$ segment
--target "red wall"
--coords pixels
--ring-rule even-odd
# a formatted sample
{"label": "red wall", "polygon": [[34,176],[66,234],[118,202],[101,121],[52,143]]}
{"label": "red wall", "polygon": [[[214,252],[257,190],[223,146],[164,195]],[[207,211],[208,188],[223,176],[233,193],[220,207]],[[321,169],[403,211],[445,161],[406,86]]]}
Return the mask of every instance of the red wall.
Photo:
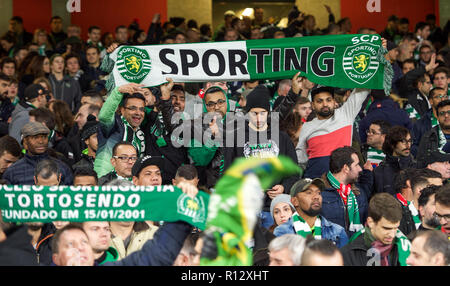
{"label": "red wall", "polygon": [[352,24],[352,32],[355,34],[360,27],[368,27],[373,28],[380,32],[386,27],[388,16],[395,15],[400,18],[405,17],[409,19],[409,27],[411,32],[413,32],[417,22],[424,21],[427,14],[434,13],[437,18],[437,23],[439,23],[439,0],[381,0],[381,13],[377,12],[369,13],[366,8],[367,0],[341,0],[341,18],[350,17]]}
{"label": "red wall", "polygon": [[82,32],[82,37],[86,39],[89,26],[94,25],[98,26],[102,29],[102,33],[106,32],[110,32],[114,33],[115,28],[120,25],[128,26],[136,17],[139,21],[139,27],[146,32],[150,24],[155,13],[161,13],[161,23],[167,20],[167,4],[166,0],[135,0],[131,1],[117,0],[99,0],[91,1],[81,0],[81,12],[75,12],[71,14],[71,20],[72,24],[80,25]]}
{"label": "red wall", "polygon": [[[49,26],[50,20],[52,16],[52,5],[51,0],[41,0],[37,1],[23,0],[13,0],[13,16],[21,16],[24,22],[24,28],[29,32],[34,33],[34,30],[38,28],[43,28],[49,30]],[[5,21],[10,20],[8,19],[4,19]]]}

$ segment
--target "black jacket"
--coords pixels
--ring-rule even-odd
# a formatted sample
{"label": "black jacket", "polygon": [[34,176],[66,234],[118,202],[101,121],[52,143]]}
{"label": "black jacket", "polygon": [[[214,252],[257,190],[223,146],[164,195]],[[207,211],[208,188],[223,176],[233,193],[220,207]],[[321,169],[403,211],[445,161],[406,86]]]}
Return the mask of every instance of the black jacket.
{"label": "black jacket", "polygon": [[[354,240],[340,249],[343,256],[344,266],[375,266],[376,259],[373,259],[374,255],[367,251],[372,247],[368,247],[365,242],[364,239],[365,234],[361,234]],[[395,244],[390,252],[389,259],[389,266],[399,266],[397,246]]]}
{"label": "black jacket", "polygon": [[145,154],[153,156],[164,156],[164,169],[162,171],[163,184],[172,184],[172,179],[174,179],[178,168],[182,165],[189,163],[186,150],[183,146],[178,148],[173,145],[171,136],[172,132],[177,125],[172,123],[171,121],[174,116],[174,110],[170,99],[168,100],[159,100],[157,104],[158,109],[161,112],[157,113],[152,111],[147,117],[147,122],[143,128],[145,131],[145,141],[146,147]]}
{"label": "black jacket", "polygon": [[31,243],[31,237],[28,233],[27,228],[24,224],[20,226],[14,226],[5,231],[6,236],[6,240],[0,242],[0,266],[38,266],[36,258],[36,254]]}
{"label": "black jacket", "polygon": [[439,147],[439,143],[438,126],[435,126],[425,133],[421,138],[419,146],[417,150],[417,154],[416,159],[417,159],[418,167],[425,167],[427,166],[423,166],[425,158],[427,157],[429,153],[433,151],[437,151]]}
{"label": "black jacket", "polygon": [[[271,126],[268,126],[267,132],[257,132],[252,130],[246,121],[244,128],[244,130],[240,129],[233,130],[234,136],[234,147],[224,147],[224,171],[226,171],[232,164],[236,158],[245,157],[262,156],[259,154],[270,154],[276,156],[283,155],[292,159],[293,162],[298,162],[296,151],[291,139],[285,132],[281,131],[275,136],[271,131]],[[289,194],[292,186],[300,177],[297,174],[284,179],[279,182],[275,182],[274,185],[280,184],[283,185],[285,194]],[[264,196],[264,200],[263,211],[270,211],[270,205],[272,201],[266,193]],[[253,137],[257,137],[255,141],[249,139]]]}
{"label": "black jacket", "polygon": [[52,249],[51,245],[52,243],[52,239],[56,231],[56,229],[53,224],[54,223],[46,223],[43,227],[41,233],[40,237],[39,237],[35,252],[36,252],[36,259],[39,264],[43,266],[47,266],[51,265],[52,261]]}
{"label": "black jacket", "polygon": [[93,170],[94,166],[94,162],[95,158],[93,157],[91,157],[85,154],[82,154],[80,160],[72,166],[72,167],[74,171],[77,169],[89,169]]}
{"label": "black jacket", "polygon": [[413,127],[411,131],[411,135],[413,140],[413,143],[411,147],[411,154],[417,158],[417,154],[419,146],[422,136],[432,128],[432,124],[431,120],[432,116],[432,109],[429,109],[424,115],[424,116],[413,124]]}
{"label": "black jacket", "polygon": [[408,207],[406,207],[402,206],[402,218],[400,222],[399,230],[406,236],[410,234],[412,232],[416,230],[415,225],[411,212]]}
{"label": "black jacket", "polygon": [[409,168],[416,168],[416,163],[412,156],[404,157],[395,157],[391,155],[387,154],[385,158],[374,170],[374,194],[379,193],[385,192],[395,195],[394,186],[394,181],[395,177],[401,170]]}

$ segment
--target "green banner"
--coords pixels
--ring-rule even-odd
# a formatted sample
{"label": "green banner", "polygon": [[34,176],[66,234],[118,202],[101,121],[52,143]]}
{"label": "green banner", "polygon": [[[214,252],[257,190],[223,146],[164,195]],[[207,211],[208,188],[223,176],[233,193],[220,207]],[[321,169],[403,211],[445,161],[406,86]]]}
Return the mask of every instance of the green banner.
{"label": "green banner", "polygon": [[351,35],[334,35],[239,41],[143,46],[121,46],[105,58],[102,64],[102,69],[110,74],[107,84],[108,89],[131,82],[144,84],[146,86],[155,86],[165,83],[168,76],[176,82],[238,81],[262,79],[278,79],[291,78],[299,71],[311,81],[318,84],[335,87],[346,88],[390,89],[393,72],[390,63],[382,56],[386,51],[381,45],[381,39],[379,35],[355,34]]}
{"label": "green banner", "polygon": [[194,200],[182,192],[179,188],[170,185],[158,186],[135,186],[129,187],[107,186],[82,187],[68,186],[38,186],[0,185],[0,208],[4,222],[40,222],[63,221],[79,222],[88,221],[165,221],[169,222],[181,220],[189,223],[203,230],[206,222],[209,198],[208,194],[200,191]]}

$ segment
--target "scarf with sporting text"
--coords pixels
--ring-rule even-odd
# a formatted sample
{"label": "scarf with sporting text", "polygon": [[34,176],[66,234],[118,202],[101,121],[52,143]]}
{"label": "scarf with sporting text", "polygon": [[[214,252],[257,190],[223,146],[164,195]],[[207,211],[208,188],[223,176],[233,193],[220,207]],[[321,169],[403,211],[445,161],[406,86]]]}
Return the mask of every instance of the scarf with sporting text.
{"label": "scarf with sporting text", "polygon": [[[409,265],[406,262],[406,261],[410,254],[410,250],[411,244],[407,237],[399,230],[397,228],[397,230],[393,243],[397,246],[398,256],[399,256],[398,261],[399,259],[400,266],[405,266]],[[365,227],[352,236],[349,241],[349,243],[353,242],[355,239],[366,232],[366,231]]]}
{"label": "scarf with sporting text", "polygon": [[330,183],[333,188],[337,189],[338,192],[344,203],[347,207],[348,216],[350,222],[349,231],[355,232],[361,230],[363,227],[360,220],[359,210],[357,201],[356,197],[351,189],[350,184],[346,185],[341,184],[333,175],[330,171],[327,173],[327,177]]}
{"label": "scarf with sporting text", "polygon": [[413,220],[415,225],[415,230],[419,229],[421,222],[418,211],[417,210],[412,202],[408,201],[399,193],[395,195],[397,196],[396,197],[402,205],[404,207],[408,208],[410,211],[412,215]]}
{"label": "scarf with sporting text", "polygon": [[296,212],[295,212],[292,217],[294,230],[295,230],[296,234],[300,235],[305,238],[309,235],[313,235],[314,239],[318,240],[322,239],[321,226],[321,220],[320,216],[317,216],[314,225],[314,234],[313,234],[311,229],[304,219]]}

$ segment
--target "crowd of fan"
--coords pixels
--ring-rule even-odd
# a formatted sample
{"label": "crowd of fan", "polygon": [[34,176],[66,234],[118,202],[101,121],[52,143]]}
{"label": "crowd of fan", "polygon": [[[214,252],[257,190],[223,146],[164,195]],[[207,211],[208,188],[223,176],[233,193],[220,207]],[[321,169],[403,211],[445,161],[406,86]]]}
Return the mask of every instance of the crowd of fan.
{"label": "crowd of fan", "polygon": [[[350,239],[355,232],[349,225],[352,219],[347,216],[347,199],[333,183],[333,178],[355,191],[361,223],[372,231],[371,240],[382,240],[381,232],[375,233],[376,226],[387,221],[390,227],[414,238],[412,256],[408,264],[424,265],[423,254],[435,259],[434,264],[449,265],[450,200],[447,182],[450,177],[450,78],[450,21],[442,28],[436,25],[436,16],[430,15],[413,27],[406,18],[389,17],[386,28],[380,32],[365,26],[357,30],[359,34],[379,34],[388,41],[386,58],[392,65],[394,73],[390,95],[378,90],[359,92],[346,89],[321,87],[304,78],[269,81],[186,83],[168,83],[156,88],[143,88],[134,84],[124,85],[107,94],[105,84],[108,74],[100,69],[102,59],[120,45],[143,45],[224,41],[344,34],[350,34],[352,27],[349,17],[336,21],[330,7],[324,6],[329,14],[329,25],[324,29],[317,29],[314,15],[306,15],[294,7],[289,14],[286,28],[272,19],[264,19],[263,8],[254,8],[254,17],[237,17],[232,10],[224,13],[224,22],[214,32],[209,24],[198,25],[195,21],[175,17],[162,24],[157,13],[146,31],[135,21],[128,26],[118,25],[114,32],[102,32],[102,28],[94,25],[88,29],[86,42],[79,26],[69,25],[64,32],[61,17],[51,17],[49,33],[45,26],[30,33],[24,29],[24,20],[17,15],[9,20],[9,31],[0,38],[0,175],[3,183],[22,185],[94,185],[121,184],[128,180],[137,185],[179,184],[186,181],[202,191],[213,192],[216,182],[237,157],[266,153],[287,155],[304,169],[303,177],[293,176],[275,184],[266,194],[253,245],[255,265],[343,265],[365,265],[368,258],[361,263]],[[124,265],[198,265],[202,247],[195,244],[199,236],[189,226],[152,222],[87,222],[76,224],[54,222],[49,224],[29,223],[25,232],[31,235],[33,244],[23,245],[13,260],[3,240],[23,230],[20,226],[2,223],[4,237],[0,236],[0,264],[96,265],[118,260]],[[203,103],[206,111],[225,116],[227,112],[248,114],[249,129],[259,132],[267,130],[267,115],[275,111],[280,112],[280,136],[276,152],[270,145],[260,144],[250,151],[239,148],[175,148],[171,136],[176,127],[170,119],[177,112],[187,112],[192,119],[199,115],[196,105]],[[320,214],[323,240],[302,240],[293,221],[294,214],[299,215],[314,229],[315,220]],[[78,251],[89,253],[87,261],[74,260],[66,251],[67,233],[83,242],[88,236],[91,247]],[[351,139],[351,144],[333,140],[331,135],[338,124],[350,126],[341,137]],[[384,253],[382,265],[398,265],[388,249],[371,245]],[[214,120],[210,125],[200,127],[216,136],[220,133]],[[417,230],[437,228],[446,234],[443,243],[439,231],[415,234]],[[336,118],[324,128],[316,122]],[[329,141],[311,140],[322,135],[330,136]],[[163,231],[175,234],[166,240]],[[380,193],[388,193],[389,197],[379,197]]]}

